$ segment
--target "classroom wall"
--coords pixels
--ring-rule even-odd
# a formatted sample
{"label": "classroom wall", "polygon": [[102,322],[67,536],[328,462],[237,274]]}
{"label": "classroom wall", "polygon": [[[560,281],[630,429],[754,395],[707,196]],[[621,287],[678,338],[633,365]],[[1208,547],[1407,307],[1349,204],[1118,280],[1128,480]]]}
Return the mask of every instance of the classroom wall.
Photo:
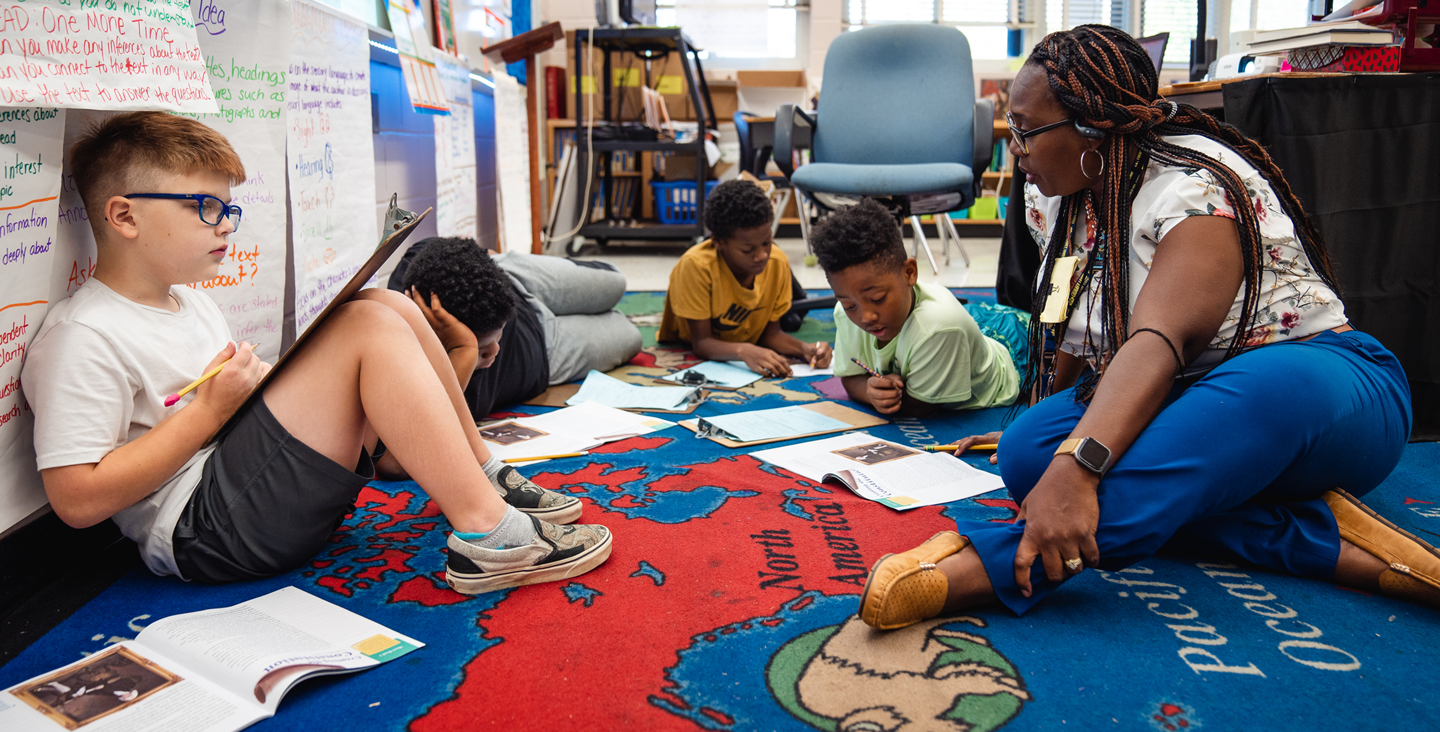
{"label": "classroom wall", "polygon": [[[375,177],[374,209],[378,225],[393,193],[398,194],[400,207],[419,211],[436,206],[436,152],[434,117],[414,112],[402,79],[397,55],[372,47],[369,67],[371,100],[370,111]],[[44,498],[34,466],[34,453],[29,438],[30,416],[18,396],[18,384],[12,383],[4,390],[7,410],[16,403],[15,414],[0,423],[12,432],[23,423],[23,433],[15,440],[6,439],[0,453],[0,536],[44,509]],[[491,86],[472,79],[471,87],[476,155],[477,237],[483,245],[494,250],[497,236],[497,178],[495,162],[495,108]],[[57,137],[70,127],[81,129],[86,121],[108,113],[81,109],[70,109],[63,119],[68,123],[53,128]],[[286,346],[293,340],[293,278],[287,278],[284,296],[289,324]],[[70,292],[63,284],[65,273],[70,271],[68,249],[65,262],[43,268],[62,280],[58,298]],[[408,240],[415,241],[436,234],[436,219],[431,215]],[[44,314],[44,307],[26,314],[26,335],[37,331]],[[60,159],[58,137],[55,150],[44,154],[46,166]],[[377,277],[382,287],[401,251]],[[68,188],[61,193],[67,204],[79,205]],[[394,42],[371,31],[371,38],[388,46]],[[374,247],[374,240],[354,244],[365,252]],[[290,269],[291,264],[277,260],[267,266]],[[284,196],[285,183],[276,181],[276,196]],[[19,296],[17,292],[4,292],[5,296]],[[20,265],[6,268],[8,275]]]}

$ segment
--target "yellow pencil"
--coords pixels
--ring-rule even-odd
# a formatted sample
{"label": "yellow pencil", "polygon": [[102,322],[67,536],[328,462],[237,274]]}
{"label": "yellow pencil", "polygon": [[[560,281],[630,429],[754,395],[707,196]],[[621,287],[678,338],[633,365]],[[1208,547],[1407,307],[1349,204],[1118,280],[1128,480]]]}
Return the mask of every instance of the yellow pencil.
{"label": "yellow pencil", "polygon": [[205,382],[219,373],[229,361],[227,360],[191,383],[177,393],[168,396],[164,401],[165,408],[172,406],[176,403],[184,396]]}
{"label": "yellow pencil", "polygon": [[[997,449],[998,445],[994,443],[984,443],[980,444],[972,444],[966,451],[993,451]],[[946,445],[926,446],[924,449],[931,452],[953,452],[957,450],[957,445]]]}
{"label": "yellow pencil", "polygon": [[567,453],[548,455],[503,459],[502,463],[521,463],[541,460],[584,456],[588,455],[590,451],[580,451],[582,452]]}

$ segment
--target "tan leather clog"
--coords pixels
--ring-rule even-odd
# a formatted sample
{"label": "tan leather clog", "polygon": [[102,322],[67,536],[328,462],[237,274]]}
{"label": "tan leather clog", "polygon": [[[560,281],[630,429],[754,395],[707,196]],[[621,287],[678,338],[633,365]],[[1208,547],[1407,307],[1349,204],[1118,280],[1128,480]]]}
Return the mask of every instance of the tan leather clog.
{"label": "tan leather clog", "polygon": [[959,552],[969,545],[969,541],[952,530],[936,534],[916,548],[902,553],[885,555],[873,565],[862,595],[859,616],[862,621],[875,628],[888,630],[904,627],[940,614],[947,597],[948,579],[935,566],[936,562]]}

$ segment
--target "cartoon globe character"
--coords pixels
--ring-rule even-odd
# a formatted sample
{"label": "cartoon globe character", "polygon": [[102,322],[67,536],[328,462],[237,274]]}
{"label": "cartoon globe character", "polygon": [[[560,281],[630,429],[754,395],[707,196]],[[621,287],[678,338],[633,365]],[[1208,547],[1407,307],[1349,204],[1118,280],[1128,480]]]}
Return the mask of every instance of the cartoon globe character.
{"label": "cartoon globe character", "polygon": [[1008,723],[1031,698],[1014,666],[983,637],[946,626],[965,623],[984,628],[984,621],[971,617],[936,619],[895,631],[874,632],[854,616],[841,625],[823,627],[794,638],[774,653],[766,673],[771,692],[790,714],[810,726],[828,732],[990,732]]}

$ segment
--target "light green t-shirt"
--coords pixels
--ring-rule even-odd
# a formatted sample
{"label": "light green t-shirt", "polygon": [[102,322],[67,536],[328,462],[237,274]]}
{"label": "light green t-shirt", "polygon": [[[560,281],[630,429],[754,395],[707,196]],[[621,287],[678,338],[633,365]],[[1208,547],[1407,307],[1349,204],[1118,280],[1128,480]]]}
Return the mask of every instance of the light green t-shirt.
{"label": "light green t-shirt", "polygon": [[851,321],[839,303],[835,308],[836,338],[834,362],[834,373],[841,377],[865,374],[864,370],[850,361],[853,357],[884,374],[898,373],[905,382],[905,390],[912,398],[952,409],[975,409],[1011,404],[1018,395],[1019,377],[1006,346],[983,335],[972,317],[946,288],[931,283],[918,283],[914,288],[915,306],[897,336],[881,349],[876,339]]}

